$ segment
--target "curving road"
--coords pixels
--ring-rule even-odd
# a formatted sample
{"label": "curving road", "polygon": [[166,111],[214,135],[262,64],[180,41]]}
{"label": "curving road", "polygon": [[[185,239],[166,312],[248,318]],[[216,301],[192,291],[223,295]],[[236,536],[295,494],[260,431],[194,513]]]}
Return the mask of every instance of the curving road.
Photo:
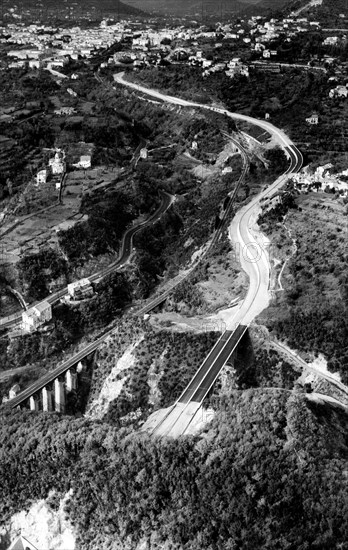
{"label": "curving road", "polygon": [[[53,370],[36,381],[21,392],[14,398],[6,402],[6,406],[13,408],[25,402],[29,397],[37,392],[48,384],[52,383],[54,379],[63,374],[72,367],[88,355],[96,350],[111,334],[115,333],[115,327],[107,332],[97,340],[86,346],[76,354]],[[96,280],[115,270],[127,261],[132,250],[132,244],[134,235],[144,227],[156,223],[172,204],[174,200],[174,197],[165,192],[162,192],[162,201],[161,205],[149,219],[127,230],[124,235],[121,249],[118,260],[112,264],[105,271],[94,274],[92,280]],[[63,296],[68,290],[64,289],[49,298],[53,301],[57,301],[57,295]]]}
{"label": "curving road", "polygon": [[218,375],[243,336],[252,320],[268,306],[269,300],[270,269],[267,244],[257,229],[256,224],[260,209],[260,201],[271,195],[285,184],[290,174],[300,170],[303,163],[303,156],[285,133],[267,121],[255,119],[249,116],[231,112],[225,109],[197,103],[170,96],[124,80],[124,73],[114,74],[114,80],[119,84],[128,86],[141,92],[158,98],[163,101],[185,106],[211,110],[225,115],[237,120],[245,121],[262,128],[275,138],[284,151],[290,161],[287,171],[265,190],[258,195],[237,213],[233,220],[229,229],[230,236],[238,255],[242,267],[249,277],[249,289],[243,302],[227,329],[203,363],[177,402],[160,421],[157,425],[151,427],[152,433],[156,435],[170,435],[176,437],[185,433],[192,419],[199,409],[203,400],[215,382]]}
{"label": "curving road", "polygon": [[233,321],[233,325],[227,328],[234,330],[239,324],[248,325],[268,305],[269,297],[268,293],[270,277],[270,269],[267,250],[261,236],[254,228],[260,209],[260,201],[271,195],[285,184],[290,174],[300,170],[303,163],[303,156],[291,140],[284,132],[267,121],[255,119],[246,115],[231,112],[226,109],[188,101],[153,90],[125,80],[123,72],[114,75],[115,83],[128,86],[136,90],[158,98],[163,101],[185,106],[200,108],[217,112],[238,120],[245,121],[262,128],[275,138],[291,162],[287,171],[265,190],[250,201],[247,205],[237,212],[230,227],[230,237],[237,251],[242,267],[249,277],[249,287],[247,295]]}
{"label": "curving road", "polygon": [[[173,196],[161,190],[162,201],[160,206],[150,218],[139,224],[128,229],[123,235],[120,253],[116,261],[112,263],[106,268],[91,275],[88,279],[92,282],[96,282],[119,268],[127,261],[132,251],[133,241],[133,236],[146,226],[152,225],[161,218],[161,217],[168,209],[175,200]],[[0,328],[8,328],[13,327],[21,323],[22,317],[21,313],[12,316],[3,322],[0,321]],[[67,287],[48,296],[45,300],[51,304],[53,304],[68,293]],[[29,306],[32,307],[39,303],[34,303]]]}
{"label": "curving road", "polygon": [[[238,120],[244,120],[263,128],[276,138],[290,159],[290,165],[286,173],[276,180],[268,189],[264,191],[238,212],[233,221],[230,228],[230,235],[236,247],[239,246],[241,253],[240,260],[243,268],[249,276],[249,289],[247,295],[233,320],[233,324],[222,336],[217,345],[218,353],[211,352],[181,397],[165,420],[166,429],[160,433],[173,434],[167,426],[175,423],[175,436],[184,433],[194,414],[215,381],[220,371],[239,342],[253,318],[261,312],[268,304],[269,270],[268,254],[257,234],[252,230],[258,216],[260,200],[271,194],[282,186],[286,181],[289,174],[300,169],[303,161],[302,156],[290,139],[280,130],[268,122],[258,120],[248,116],[229,112],[225,109],[190,102],[151,90],[126,81],[122,73],[114,76],[115,81],[162,100],[184,106],[189,106],[211,110],[224,114]],[[86,356],[86,351],[90,352],[95,350],[109,333],[83,350],[73,358],[59,367],[54,371],[25,390],[8,404],[13,407],[24,401],[37,390],[41,388],[78,361],[80,353]],[[141,227],[129,229],[129,243],[124,239],[126,249],[130,250],[132,237]],[[124,246],[117,263],[122,264]],[[152,223],[150,218],[146,223]]]}
{"label": "curving road", "polygon": [[207,255],[209,251],[213,248],[220,238],[226,222],[231,212],[235,198],[249,170],[250,164],[246,152],[239,142],[239,141],[226,133],[224,133],[227,138],[232,141],[239,151],[243,160],[243,166],[242,171],[233,191],[228,195],[229,199],[224,211],[222,219],[221,218],[209,245],[204,252],[189,270],[184,274],[178,276],[174,279],[173,284],[158,296],[146,304],[135,313],[139,316],[149,313],[151,311],[165,300],[172,292],[174,288],[175,288],[191,275],[191,274]]}

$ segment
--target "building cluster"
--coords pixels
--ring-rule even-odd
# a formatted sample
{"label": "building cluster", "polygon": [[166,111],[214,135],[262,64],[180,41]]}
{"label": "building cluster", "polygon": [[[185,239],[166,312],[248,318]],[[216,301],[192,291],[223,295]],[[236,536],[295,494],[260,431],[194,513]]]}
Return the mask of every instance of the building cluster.
{"label": "building cluster", "polygon": [[307,31],[312,28],[319,29],[321,25],[317,22],[310,21],[305,17],[290,17],[282,20],[274,19],[268,20],[260,16],[255,16],[247,21],[242,20],[237,23],[217,24],[215,30],[207,30],[204,26],[195,28],[180,27],[156,31],[149,27],[133,34],[132,40],[128,52],[118,52],[105,63],[103,67],[114,62],[122,62],[133,63],[134,68],[154,64],[161,64],[164,60],[172,63],[179,62],[201,67],[204,77],[214,72],[225,72],[227,76],[233,77],[239,74],[248,76],[248,66],[238,57],[231,59],[221,59],[218,53],[228,42],[236,51],[240,48],[253,53],[254,58],[264,60],[277,60],[278,51],[271,44],[283,35],[288,42],[299,33]]}
{"label": "building cluster", "polygon": [[347,183],[348,170],[342,172],[338,174],[335,174],[331,172],[333,165],[329,163],[325,165],[317,167],[315,171],[311,172],[310,168],[307,166],[297,173],[292,175],[292,179],[294,187],[297,191],[306,193],[309,191],[323,191],[335,193],[338,193],[343,196],[348,197],[348,181]]}
{"label": "building cluster", "polygon": [[44,301],[22,312],[22,330],[29,333],[34,332],[40,327],[52,319],[52,307],[50,303],[46,301]]}
{"label": "building cluster", "polygon": [[[289,42],[300,33],[312,30],[320,30],[320,23],[293,12],[291,16],[281,19],[254,16],[247,20],[240,20],[226,24],[217,23],[213,29],[203,25],[190,28],[185,26],[167,27],[160,29],[150,23],[130,21],[122,21],[112,24],[108,21],[103,21],[98,27],[83,29],[76,27],[69,29],[56,28],[35,24],[27,26],[19,21],[0,28],[0,43],[7,47],[6,63],[8,67],[20,67],[26,64],[32,69],[45,68],[52,71],[61,69],[69,59],[89,58],[101,49],[105,49],[118,42],[123,44],[122,51],[115,53],[101,63],[102,68],[109,64],[122,62],[131,63],[136,67],[162,63],[164,59],[170,62],[185,62],[189,64],[201,66],[204,75],[219,71],[225,71],[227,75],[232,77],[238,74],[248,75],[248,66],[235,59],[221,59],[221,55],[216,55],[227,43],[237,50],[252,52],[254,58],[263,61],[277,61],[278,51],[274,46],[280,38]],[[334,35],[325,37],[323,45],[335,45],[345,38]],[[206,55],[205,49],[210,50],[210,55]]]}
{"label": "building cluster", "polygon": [[50,158],[48,162],[48,166],[46,168],[39,170],[36,176],[36,183],[38,186],[46,183],[48,178],[52,176],[55,181],[56,189],[60,189],[62,181],[64,175],[66,170],[65,155],[64,151],[57,149],[54,157]]}
{"label": "building cluster", "polygon": [[348,84],[344,85],[338,85],[334,88],[330,89],[329,96],[331,98],[347,98],[348,96]]}
{"label": "building cluster", "polygon": [[106,48],[123,39],[131,30],[123,23],[117,23],[111,26],[103,25],[99,27],[84,29],[75,26],[70,29],[54,28],[42,25],[34,24],[27,26],[23,23],[17,22],[0,28],[0,43],[3,47],[8,46],[7,56],[8,60],[7,67],[12,68],[22,67],[27,63],[31,69],[44,68],[52,69],[63,67],[69,58],[76,60],[80,58],[88,58],[101,48]]}
{"label": "building cluster", "polygon": [[68,284],[68,297],[67,295],[68,300],[73,300],[77,301],[85,299],[92,297],[94,293],[93,288],[89,279],[87,277],[82,279],[78,280]]}
{"label": "building cluster", "polygon": [[[22,331],[29,333],[34,332],[41,328],[52,320],[52,305],[47,301],[45,300],[22,312]],[[68,292],[64,299],[66,301],[78,301],[90,298],[95,294],[91,283],[89,279],[85,278],[84,279],[78,280],[68,284],[67,288]]]}

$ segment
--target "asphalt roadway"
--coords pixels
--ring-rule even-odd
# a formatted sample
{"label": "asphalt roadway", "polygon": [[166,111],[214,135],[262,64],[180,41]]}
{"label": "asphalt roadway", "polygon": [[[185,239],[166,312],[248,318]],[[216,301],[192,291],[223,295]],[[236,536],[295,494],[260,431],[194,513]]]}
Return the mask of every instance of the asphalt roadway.
{"label": "asphalt roadway", "polygon": [[[121,72],[113,77],[117,83],[129,86],[144,93],[157,97],[162,100],[184,106],[189,106],[211,110],[224,114],[232,118],[246,121],[263,128],[277,139],[290,159],[290,165],[287,171],[270,186],[237,213],[230,228],[230,232],[233,242],[239,245],[241,253],[240,259],[243,268],[249,276],[249,287],[247,295],[233,321],[233,326],[223,334],[198,371],[177,403],[180,412],[186,407],[191,403],[201,403],[215,381],[222,368],[226,363],[242,337],[251,321],[268,305],[269,271],[269,265],[268,254],[252,230],[260,208],[260,200],[270,195],[284,185],[290,173],[298,171],[302,166],[303,159],[301,154],[285,133],[275,127],[269,122],[258,120],[248,116],[229,112],[225,109],[218,108],[174,98],[165,94],[125,81]],[[15,406],[26,399],[49,382],[41,379],[11,401],[11,406]],[[71,366],[80,360],[76,355],[74,362],[70,366],[68,361],[47,375],[52,380]],[[175,410],[175,423],[179,427],[178,434],[183,433],[187,427],[187,416],[184,423],[180,425],[181,412],[178,416]],[[91,352],[98,347],[105,337],[91,345]],[[89,353],[86,347],[82,352],[84,357]],[[169,434],[167,428],[162,435]],[[120,258],[118,262],[122,264]]]}
{"label": "asphalt roadway", "polygon": [[[93,274],[89,278],[91,282],[95,282],[121,267],[128,259],[132,251],[133,238],[136,233],[146,226],[152,225],[158,221],[163,214],[169,208],[173,202],[174,198],[173,196],[163,191],[160,191],[162,200],[160,207],[156,211],[150,218],[130,228],[124,233],[121,246],[121,250],[116,261],[112,263],[106,268]],[[68,294],[68,288],[63,289],[50,295],[44,299],[52,305],[64,296]],[[22,312],[4,323],[0,323],[0,328],[3,329],[13,327],[21,323],[22,317]],[[42,302],[38,302],[30,305],[30,307],[37,305]]]}
{"label": "asphalt roadway", "polygon": [[268,306],[269,300],[270,267],[267,245],[255,226],[260,209],[260,200],[270,196],[285,184],[289,175],[300,170],[303,163],[303,156],[285,133],[268,122],[237,113],[232,113],[225,109],[195,103],[170,96],[124,80],[123,73],[114,75],[114,80],[119,84],[128,86],[138,91],[158,98],[164,101],[180,105],[211,110],[225,115],[237,120],[242,120],[261,127],[274,137],[283,149],[290,161],[287,171],[270,186],[257,196],[236,214],[229,229],[231,239],[239,254],[240,264],[249,277],[249,286],[247,294],[240,308],[234,317],[232,322],[203,363],[175,405],[151,432],[155,435],[170,435],[175,437],[184,434],[193,417],[197,412],[201,403],[215,382],[217,377],[242,338],[252,320]]}
{"label": "asphalt roadway", "polygon": [[[14,398],[6,402],[6,406],[13,408],[24,402],[32,395],[39,391],[44,387],[54,381],[54,379],[63,374],[69,369],[98,348],[106,339],[109,335],[115,332],[114,328],[107,332],[97,340],[86,346],[79,352],[50,372],[45,375],[22,391]],[[93,275],[93,281],[106,274],[115,270],[123,265],[131,253],[132,249],[133,236],[144,227],[154,224],[160,219],[164,212],[166,212],[173,202],[174,198],[166,192],[162,192],[162,201],[161,205],[149,219],[127,230],[124,235],[123,239],[123,243],[118,260],[112,264],[105,270]],[[57,296],[62,296],[68,291],[65,289],[54,295],[50,296],[51,303],[58,300]]]}

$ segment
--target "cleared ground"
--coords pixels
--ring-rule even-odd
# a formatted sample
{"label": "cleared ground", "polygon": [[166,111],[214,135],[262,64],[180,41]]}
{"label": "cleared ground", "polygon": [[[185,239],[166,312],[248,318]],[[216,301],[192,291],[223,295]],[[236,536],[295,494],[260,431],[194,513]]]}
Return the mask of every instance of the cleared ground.
{"label": "cleared ground", "polygon": [[62,204],[58,204],[57,199],[58,193],[52,184],[48,183],[41,186],[47,191],[42,190],[41,194],[47,197],[46,204],[38,206],[37,202],[39,193],[33,186],[33,192],[26,195],[28,213],[21,215],[16,215],[16,211],[7,217],[1,228],[1,253],[3,262],[14,264],[25,254],[38,252],[44,244],[54,247],[58,244],[57,233],[58,229],[65,229],[83,218],[79,211],[83,195],[91,190],[108,186],[119,174],[121,170],[108,169],[100,167],[89,170],[77,170],[68,174],[65,183]]}

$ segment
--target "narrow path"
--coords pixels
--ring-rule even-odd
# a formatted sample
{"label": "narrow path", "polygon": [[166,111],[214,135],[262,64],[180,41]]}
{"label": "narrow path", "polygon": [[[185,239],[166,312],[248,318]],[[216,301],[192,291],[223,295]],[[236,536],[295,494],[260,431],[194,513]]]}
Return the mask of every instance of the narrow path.
{"label": "narrow path", "polygon": [[292,241],[292,252],[290,256],[285,260],[283,265],[279,273],[278,278],[278,287],[279,285],[278,291],[283,291],[284,289],[281,281],[284,270],[287,264],[290,260],[292,258],[293,258],[297,251],[297,248],[296,239],[292,237],[292,233],[290,228],[287,227],[284,222],[284,228],[287,230],[289,237]]}

